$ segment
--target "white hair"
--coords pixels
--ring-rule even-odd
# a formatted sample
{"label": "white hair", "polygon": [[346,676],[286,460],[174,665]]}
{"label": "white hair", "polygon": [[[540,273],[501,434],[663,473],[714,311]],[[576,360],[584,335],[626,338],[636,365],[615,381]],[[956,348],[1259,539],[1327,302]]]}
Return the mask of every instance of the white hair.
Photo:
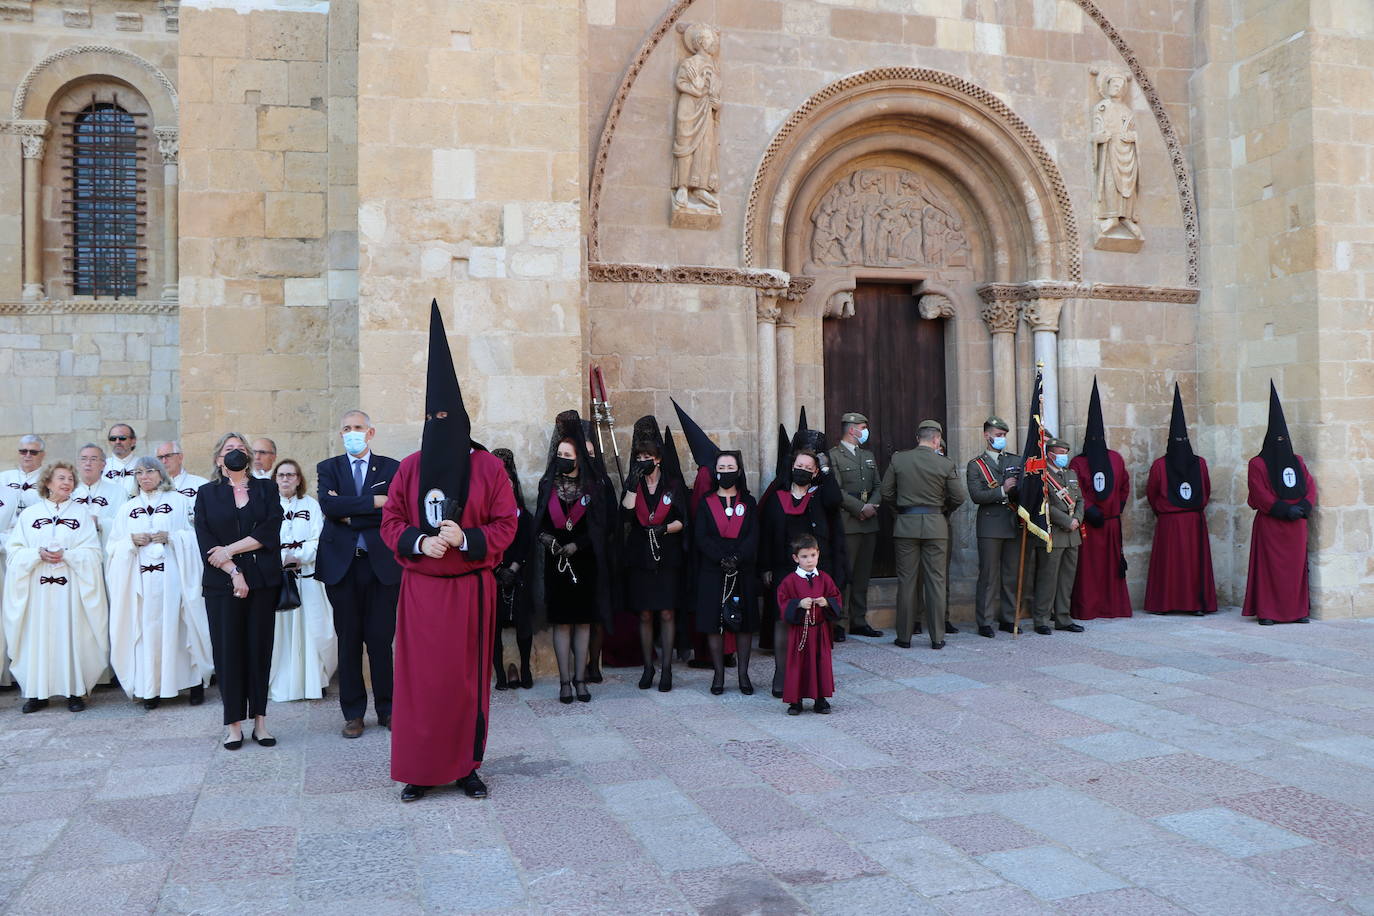
{"label": "white hair", "polygon": [[343,413],[340,418],[340,426],[343,426],[345,421],[350,417],[355,416],[361,417],[369,428],[373,426],[372,422],[368,414],[364,411],[360,409],[350,409]]}
{"label": "white hair", "polygon": [[43,439],[35,434],[26,434],[18,439],[18,444],[22,446],[27,444],[36,446],[41,451],[46,451],[46,447]]}

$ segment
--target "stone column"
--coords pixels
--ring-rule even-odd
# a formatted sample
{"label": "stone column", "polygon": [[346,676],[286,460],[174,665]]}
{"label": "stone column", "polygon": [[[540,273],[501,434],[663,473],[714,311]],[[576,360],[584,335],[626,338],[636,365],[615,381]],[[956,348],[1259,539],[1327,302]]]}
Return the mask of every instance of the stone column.
{"label": "stone column", "polygon": [[981,309],[981,316],[992,335],[993,403],[993,412],[1012,426],[1007,437],[1013,442],[1017,441],[1017,422],[1019,416],[1016,393],[1015,334],[1020,316],[1020,311],[1017,302],[1008,300],[986,302]]}
{"label": "stone column", "polygon": [[[782,423],[794,423],[798,412],[796,400],[795,349],[795,324],[784,310],[777,320],[776,342],[777,376],[777,411]],[[765,439],[775,440],[778,421],[776,418],[771,427],[760,432]],[[771,473],[773,469],[771,465],[761,470]]]}
{"label": "stone column", "polygon": [[776,460],[776,436],[772,431],[778,426],[778,374],[776,325],[781,315],[776,296],[760,290],[757,295],[756,315],[757,329],[758,426],[760,439],[759,460],[760,471],[774,467]]}
{"label": "stone column", "polygon": [[41,168],[46,136],[50,125],[46,120],[24,120],[12,122],[21,139],[23,162],[23,234],[22,297],[26,302],[43,298],[42,259]]}
{"label": "stone column", "polygon": [[155,127],[154,132],[158,141],[158,147],[163,163],[163,253],[164,277],[161,298],[167,301],[176,301],[178,297],[178,244],[179,240],[178,223],[178,170],[179,132],[177,127]]}
{"label": "stone column", "polygon": [[1063,299],[1054,298],[1037,298],[1029,301],[1024,313],[1033,330],[1033,350],[1036,361],[1042,364],[1044,411],[1042,418],[1044,428],[1055,436],[1063,435],[1059,425],[1058,404],[1057,354],[1057,336]]}

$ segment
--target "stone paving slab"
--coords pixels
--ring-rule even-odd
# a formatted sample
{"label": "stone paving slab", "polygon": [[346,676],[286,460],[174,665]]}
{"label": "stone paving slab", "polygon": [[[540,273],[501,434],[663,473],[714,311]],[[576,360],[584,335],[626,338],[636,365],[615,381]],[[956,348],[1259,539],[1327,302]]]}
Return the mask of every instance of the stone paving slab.
{"label": "stone paving slab", "polygon": [[[272,705],[278,748],[222,751],[214,690],[200,709],[175,700],[149,712],[113,691],[99,690],[81,715],[59,707],[22,717],[16,693],[0,693],[0,913],[707,914],[1149,914],[1374,914],[1374,622],[1336,621],[1261,630],[1232,609],[1197,621],[1148,617],[1090,622],[1082,635],[951,637],[943,653],[855,638],[837,647],[834,714],[791,717],[768,694],[709,696],[710,673],[679,667],[671,694],[636,690],[637,671],[610,671],[590,704],[558,704],[554,680],[494,695],[485,775],[493,797],[477,803],[449,787],[403,806],[388,775],[389,735],[371,722],[362,739],[344,741],[334,700]],[[771,657],[756,654],[751,675],[758,686],[771,678]]]}

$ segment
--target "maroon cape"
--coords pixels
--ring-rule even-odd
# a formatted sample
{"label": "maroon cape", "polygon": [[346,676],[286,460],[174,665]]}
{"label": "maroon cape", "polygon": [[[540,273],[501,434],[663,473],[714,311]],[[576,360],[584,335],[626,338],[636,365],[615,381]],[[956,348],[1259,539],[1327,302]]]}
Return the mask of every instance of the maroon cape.
{"label": "maroon cape", "polygon": [[1072,595],[1070,613],[1073,618],[1084,620],[1132,616],[1131,601],[1125,578],[1121,575],[1122,539],[1121,513],[1130,500],[1130,478],[1122,458],[1116,450],[1109,450],[1108,454],[1114,474],[1114,487],[1100,498],[1096,496],[1092,484],[1092,474],[1085,456],[1076,456],[1068,466],[1077,474],[1086,507],[1096,506],[1106,519],[1100,529],[1084,523],[1075,584]]}
{"label": "maroon cape", "polygon": [[[1283,622],[1292,622],[1308,616],[1310,611],[1307,552],[1308,538],[1308,520],[1304,518],[1291,521],[1276,519],[1268,513],[1276,502],[1296,502],[1278,500],[1271,486],[1266,465],[1260,456],[1250,459],[1248,470],[1248,504],[1257,511],[1253,524],[1248,577],[1243,614]],[[1317,488],[1300,455],[1295,457],[1307,484],[1306,499],[1314,506],[1317,501]]]}
{"label": "maroon cape", "polygon": [[[451,548],[442,560],[423,556],[398,556],[402,571],[395,638],[391,777],[398,782],[435,787],[465,777],[481,764],[485,748],[489,708],[497,590],[492,572],[515,537],[519,517],[512,488],[501,460],[480,449],[472,452],[470,492],[459,524],[465,529],[480,528],[486,539],[486,554],[477,559]],[[381,525],[382,539],[395,551],[399,542],[412,543],[418,523],[419,452],[404,458],[392,482]]]}
{"label": "maroon cape", "polygon": [[1157,518],[1151,554],[1144,608],[1147,612],[1192,611],[1213,612],[1217,610],[1216,593],[1205,508],[1210,498],[1210,480],[1206,460],[1199,457],[1203,509],[1185,509],[1175,505],[1168,499],[1168,475],[1165,458],[1161,457],[1152,464],[1147,485],[1147,498]]}
{"label": "maroon cape", "polygon": [[[818,570],[814,579],[808,580],[792,572],[783,577],[776,594],[779,611],[789,623],[783,700],[789,704],[799,702],[804,698],[818,698],[834,696],[834,683],[831,656],[832,652],[831,621],[839,619],[840,591],[829,575]],[[825,597],[828,607],[814,609],[812,626],[804,624],[806,612],[797,605],[801,598]],[[800,646],[804,635],[806,646]]]}

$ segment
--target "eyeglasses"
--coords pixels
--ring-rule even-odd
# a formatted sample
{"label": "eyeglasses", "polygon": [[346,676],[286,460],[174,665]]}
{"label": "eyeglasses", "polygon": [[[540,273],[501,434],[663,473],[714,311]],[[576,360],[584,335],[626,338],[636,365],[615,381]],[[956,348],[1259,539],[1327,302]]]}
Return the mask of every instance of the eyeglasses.
{"label": "eyeglasses", "polygon": [[279,472],[276,476],[280,478],[294,478],[300,476],[294,472]]}
{"label": "eyeglasses", "polygon": [[44,450],[34,449],[27,449],[22,448],[18,449],[18,454],[25,456],[36,456],[44,454]]}
{"label": "eyeglasses", "polygon": [[171,457],[179,456],[183,453],[179,452],[171,452],[173,453],[160,454],[156,456],[159,460],[165,460]]}
{"label": "eyeglasses", "polygon": [[134,437],[128,436],[119,436],[111,435],[107,438],[109,442],[120,442],[127,441]]}
{"label": "eyeglasses", "polygon": [[262,455],[274,455],[277,453],[273,451],[261,450],[254,450],[253,454],[261,456]]}

